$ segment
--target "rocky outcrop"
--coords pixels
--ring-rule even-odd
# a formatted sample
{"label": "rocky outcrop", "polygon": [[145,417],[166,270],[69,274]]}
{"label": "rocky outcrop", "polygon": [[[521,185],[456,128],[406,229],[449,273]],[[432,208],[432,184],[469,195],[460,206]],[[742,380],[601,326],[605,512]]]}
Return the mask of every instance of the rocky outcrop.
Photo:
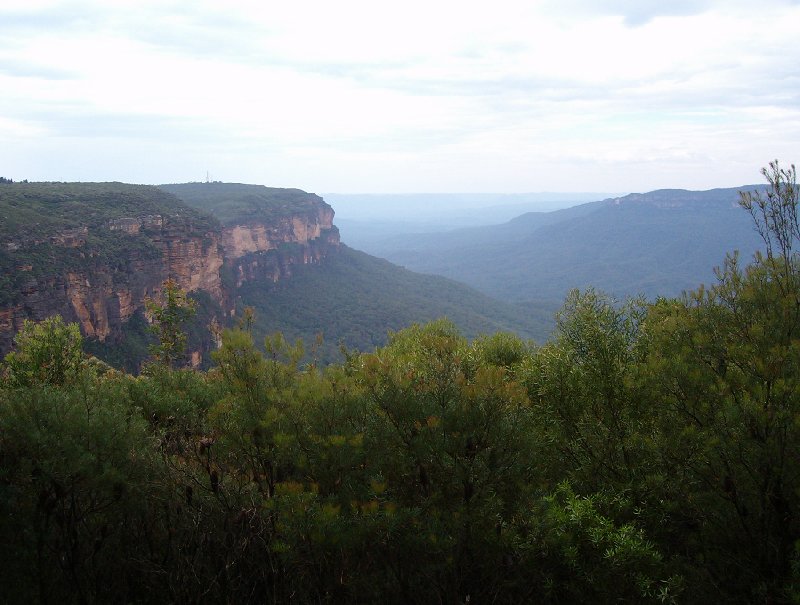
{"label": "rocky outcrop", "polygon": [[[221,311],[220,324],[233,312],[236,288],[250,280],[266,279],[276,281],[290,277],[295,265],[320,263],[339,247],[339,234],[333,223],[333,210],[320,199],[315,208],[279,218],[269,222],[256,220],[214,229],[198,229],[198,224],[183,217],[155,214],[116,217],[100,224],[65,229],[52,236],[34,241],[18,239],[4,242],[4,253],[14,261],[16,286],[12,304],[0,307],[0,354],[10,350],[14,335],[22,326],[25,319],[39,320],[60,313],[65,320],[78,322],[84,335],[88,338],[112,342],[121,337],[124,324],[144,307],[145,298],[157,295],[166,279],[173,279],[183,291],[204,291]],[[111,256],[100,253],[86,243],[95,234],[118,244],[118,250]],[[52,267],[29,260],[46,256],[32,253],[47,248],[54,263]],[[195,354],[191,363],[200,364]]]}
{"label": "rocky outcrop", "polygon": [[245,282],[263,280],[275,282],[292,277],[293,268],[299,265],[321,264],[327,256],[339,247],[339,233],[337,227],[321,231],[320,237],[312,240],[305,245],[298,246],[289,243],[264,251],[245,254],[232,260],[233,273],[236,287],[242,286]]}
{"label": "rocky outcrop", "polygon": [[293,265],[320,264],[327,255],[338,248],[340,242],[338,229],[333,225],[334,211],[326,204],[321,204],[318,212],[283,218],[271,224],[255,223],[225,227],[223,231],[222,242],[226,260],[232,270],[237,288],[247,281],[262,280],[278,281],[291,276]]}
{"label": "rocky outcrop", "polygon": [[219,233],[206,234],[203,238],[188,236],[178,230],[163,229],[152,237],[153,243],[161,250],[165,274],[160,283],[169,278],[177,282],[180,288],[188,292],[199,290],[206,291],[217,302],[221,304],[223,299],[223,291],[220,273],[224,260]]}
{"label": "rocky outcrop", "polygon": [[[312,242],[323,237],[330,240],[329,236],[333,229],[334,210],[325,204],[315,213],[281,218],[272,224],[254,223],[229,226],[224,228],[222,242],[226,258],[231,259],[236,259],[253,252],[263,252],[276,249],[283,243],[294,243],[306,246]],[[338,233],[335,244],[338,245]]]}
{"label": "rocky outcrop", "polygon": [[[186,291],[205,290],[220,306],[224,298],[220,270],[224,262],[219,233],[195,234],[189,232],[180,224],[173,225],[167,220],[158,228],[151,224],[145,232],[152,249],[148,255],[136,248],[124,250],[111,263],[82,249],[83,245],[63,244],[76,249],[69,270],[50,272],[41,267],[31,267],[31,276],[24,280],[16,293],[17,304],[0,310],[0,353],[10,349],[14,333],[20,329],[25,319],[38,321],[55,314],[61,314],[66,321],[78,322],[84,336],[102,341],[120,334],[122,326],[139,310],[143,308],[145,297],[157,295],[166,279],[173,279]],[[143,222],[136,219],[126,219],[124,228],[118,229],[124,234],[138,234]]]}

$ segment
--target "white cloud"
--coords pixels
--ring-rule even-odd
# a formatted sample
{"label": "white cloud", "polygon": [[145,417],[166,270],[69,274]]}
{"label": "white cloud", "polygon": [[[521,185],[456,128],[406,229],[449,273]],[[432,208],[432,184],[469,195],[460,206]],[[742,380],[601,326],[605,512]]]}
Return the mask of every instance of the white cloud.
{"label": "white cloud", "polygon": [[[276,177],[308,189],[349,191],[643,189],[665,186],[735,186],[774,156],[790,161],[800,129],[800,84],[796,35],[800,14],[796,1],[765,0],[757,7],[745,0],[661,3],[626,0],[513,1],[407,2],[386,7],[367,1],[268,3],[244,0],[223,4],[212,2],[15,2],[0,7],[5,36],[0,41],[0,132],[9,143],[0,152],[0,160],[14,178],[55,178],[50,172],[70,172],[57,155],[66,148],[80,162],[80,178],[158,181],[179,180],[199,162],[223,179],[279,184]],[[576,165],[597,181],[572,185],[563,175],[574,174]],[[147,162],[137,156],[147,146]]]}

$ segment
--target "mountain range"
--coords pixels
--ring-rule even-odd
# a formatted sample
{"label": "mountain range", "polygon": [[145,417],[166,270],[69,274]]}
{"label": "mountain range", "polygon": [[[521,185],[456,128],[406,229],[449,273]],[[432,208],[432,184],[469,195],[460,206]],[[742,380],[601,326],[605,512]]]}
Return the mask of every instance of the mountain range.
{"label": "mountain range", "polygon": [[561,301],[571,288],[595,287],[621,299],[641,294],[652,299],[658,296],[674,296],[714,279],[713,268],[722,264],[726,253],[736,250],[747,260],[762,244],[754,229],[749,214],[739,207],[739,191],[754,191],[757,185],[738,188],[693,191],[670,189],[606,199],[555,211],[526,213],[502,224],[431,233],[403,234],[370,243],[364,250],[415,271],[442,275],[474,287],[488,295],[507,301]]}

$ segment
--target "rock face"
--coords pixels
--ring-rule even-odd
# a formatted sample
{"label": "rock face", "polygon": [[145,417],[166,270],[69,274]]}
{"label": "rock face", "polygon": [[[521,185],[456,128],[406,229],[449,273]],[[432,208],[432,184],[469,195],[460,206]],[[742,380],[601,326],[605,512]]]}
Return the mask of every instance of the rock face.
{"label": "rock face", "polygon": [[[145,298],[158,294],[164,281],[171,278],[186,292],[205,292],[222,316],[215,319],[222,323],[233,311],[237,288],[246,281],[256,279],[280,280],[290,277],[293,265],[319,263],[338,249],[339,241],[338,231],[333,224],[333,210],[320,199],[316,207],[268,221],[253,220],[222,228],[218,222],[191,220],[183,216],[147,213],[129,216],[117,216],[104,221],[62,229],[47,237],[0,236],[0,255],[5,267],[13,267],[13,275],[0,288],[6,288],[0,301],[0,355],[9,352],[15,335],[26,319],[39,320],[60,313],[65,320],[78,322],[86,338],[112,342],[122,337],[124,325],[137,311],[143,311]],[[93,238],[101,238],[110,253],[92,247]],[[201,363],[193,352],[192,364]]]}
{"label": "rock face", "polygon": [[319,264],[325,257],[339,247],[339,231],[333,224],[334,210],[325,204],[320,206],[317,212],[282,218],[269,225],[257,222],[241,225],[234,225],[223,228],[222,244],[226,261],[232,270],[237,288],[247,281],[266,279],[274,282],[291,276],[293,264]]}
{"label": "rock face", "polygon": [[[39,271],[24,282],[16,294],[17,304],[0,310],[0,352],[5,353],[11,346],[13,334],[21,328],[25,319],[41,320],[54,314],[61,314],[65,320],[78,322],[84,336],[104,341],[110,337],[119,336],[122,325],[138,310],[143,308],[145,298],[159,292],[164,281],[171,278],[185,291],[205,290],[220,305],[224,299],[220,270],[224,261],[219,233],[193,234],[187,233],[184,225],[172,224],[167,220],[157,225],[151,224],[144,230],[152,249],[144,254],[136,248],[120,253],[111,265],[81,250],[83,246],[72,239],[50,248],[54,254],[59,255],[59,247],[75,248],[81,261],[75,263],[66,271]],[[121,233],[139,233],[144,219],[125,219],[127,228],[119,229]],[[83,236],[89,236],[86,228]]]}

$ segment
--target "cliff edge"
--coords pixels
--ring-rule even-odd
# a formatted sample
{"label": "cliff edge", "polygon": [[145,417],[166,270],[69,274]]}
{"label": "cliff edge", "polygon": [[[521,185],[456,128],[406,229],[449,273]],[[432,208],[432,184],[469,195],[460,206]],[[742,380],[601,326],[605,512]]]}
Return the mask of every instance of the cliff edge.
{"label": "cliff edge", "polygon": [[[0,186],[0,355],[10,351],[14,336],[26,319],[39,320],[58,313],[67,321],[78,322],[85,337],[110,344],[124,340],[126,324],[137,314],[143,314],[145,297],[157,295],[165,279],[174,279],[182,289],[203,295],[208,304],[207,313],[223,324],[234,312],[237,288],[250,279],[268,279],[275,281],[291,276],[293,265],[319,263],[339,246],[338,230],[333,225],[333,210],[321,198],[305,192],[236,184],[206,183],[158,187],[117,183],[5,183]],[[192,358],[197,364],[202,360],[202,352],[195,351]]]}

